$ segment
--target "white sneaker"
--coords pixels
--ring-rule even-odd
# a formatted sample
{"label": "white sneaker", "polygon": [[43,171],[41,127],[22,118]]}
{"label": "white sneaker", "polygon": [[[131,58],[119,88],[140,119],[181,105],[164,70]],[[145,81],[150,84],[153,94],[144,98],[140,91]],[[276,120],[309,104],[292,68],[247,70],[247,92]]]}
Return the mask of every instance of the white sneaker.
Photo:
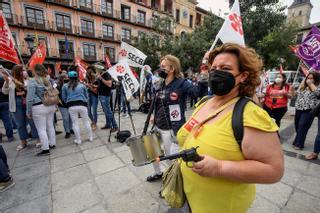
{"label": "white sneaker", "polygon": [[75,139],[74,142],[75,143],[78,145],[80,145],[82,143],[81,140],[79,140]]}
{"label": "white sneaker", "polygon": [[127,113],[123,113],[122,116],[122,117],[126,117],[125,118],[129,115]]}
{"label": "white sneaker", "polygon": [[91,137],[93,136],[89,137],[89,141],[92,142],[93,142],[93,137]]}

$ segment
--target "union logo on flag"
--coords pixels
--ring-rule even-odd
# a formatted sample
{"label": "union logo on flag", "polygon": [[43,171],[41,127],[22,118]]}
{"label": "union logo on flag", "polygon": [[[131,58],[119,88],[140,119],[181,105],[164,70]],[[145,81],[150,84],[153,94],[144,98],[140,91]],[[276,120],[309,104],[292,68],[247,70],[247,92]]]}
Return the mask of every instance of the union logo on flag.
{"label": "union logo on flag", "polygon": [[116,67],[116,71],[121,74],[125,72],[125,68],[122,66],[120,65]]}
{"label": "union logo on flag", "polygon": [[242,36],[243,36],[243,32],[242,23],[241,16],[237,15],[236,13],[233,13],[229,15],[229,19],[231,22],[231,24],[232,28]]}
{"label": "union logo on flag", "polygon": [[119,55],[123,57],[127,56],[127,51],[123,49],[121,49],[119,53]]}

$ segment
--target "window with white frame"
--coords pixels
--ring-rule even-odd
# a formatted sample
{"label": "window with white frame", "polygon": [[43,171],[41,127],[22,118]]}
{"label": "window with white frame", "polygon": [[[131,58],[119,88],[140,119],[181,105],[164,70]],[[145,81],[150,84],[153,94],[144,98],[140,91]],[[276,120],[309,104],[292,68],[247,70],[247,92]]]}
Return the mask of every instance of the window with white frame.
{"label": "window with white frame", "polygon": [[87,34],[92,34],[93,36],[94,32],[94,22],[90,20],[85,19],[81,19],[81,27],[82,33]]}
{"label": "window with white frame", "polygon": [[114,33],[113,26],[108,24],[103,24],[103,36],[106,37],[112,38],[114,37]]}
{"label": "window with white frame", "polygon": [[90,8],[92,8],[92,0],[80,0],[80,6]]}
{"label": "window with white frame", "polygon": [[122,32],[121,36],[122,40],[125,40],[130,41],[131,39],[131,30],[130,29],[122,28]]}
{"label": "window with white frame", "polygon": [[130,20],[130,7],[123,5],[121,5],[121,19],[128,20]]}
{"label": "window with white frame", "polygon": [[44,25],[44,19],[43,10],[35,8],[29,7],[24,8],[26,9],[26,17],[28,25],[31,24],[33,24]]}
{"label": "window with white frame", "polygon": [[6,19],[12,19],[11,7],[9,2],[1,2],[0,5],[0,10],[2,10],[4,15]]}
{"label": "window with white frame", "polygon": [[63,14],[57,13],[56,14],[56,24],[58,29],[61,28],[59,29],[64,29],[71,30],[71,19],[70,15]]}
{"label": "window with white frame", "polygon": [[104,54],[107,55],[108,55],[108,56],[110,60],[110,61],[114,63],[115,61],[115,48],[111,47],[104,47]]}
{"label": "window with white frame", "polygon": [[95,58],[96,56],[96,45],[91,43],[83,43],[83,55],[84,57]]}
{"label": "window with white frame", "polygon": [[102,0],[102,4],[101,6],[102,12],[107,14],[112,15],[113,13],[113,0]]}
{"label": "window with white frame", "polygon": [[138,23],[145,24],[146,20],[146,12],[139,10],[138,9],[137,16],[137,21]]}

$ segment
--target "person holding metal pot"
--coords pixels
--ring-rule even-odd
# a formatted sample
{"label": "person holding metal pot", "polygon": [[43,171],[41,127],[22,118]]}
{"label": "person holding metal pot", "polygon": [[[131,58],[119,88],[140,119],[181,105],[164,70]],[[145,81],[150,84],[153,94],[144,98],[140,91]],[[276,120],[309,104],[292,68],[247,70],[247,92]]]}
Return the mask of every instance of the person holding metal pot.
{"label": "person holding metal pot", "polygon": [[[192,212],[203,213],[231,213],[235,212],[240,213],[247,212],[255,197],[255,183],[274,183],[280,180],[284,171],[284,160],[280,141],[277,133],[278,127],[265,110],[244,97],[253,97],[256,88],[260,83],[260,73],[263,65],[261,60],[253,49],[230,43],[226,43],[211,52],[209,58],[210,70],[208,79],[210,88],[215,95],[204,102],[199,102],[197,107],[187,122],[182,126],[176,136],[183,151],[198,146],[197,151],[202,160],[196,162],[190,167],[184,163],[180,164],[183,181],[183,186],[186,197]],[[246,100],[242,113],[242,137],[236,140],[235,130],[239,130],[241,127],[233,128],[233,114],[240,108],[235,109],[239,101]],[[234,116],[241,117],[238,113]]]}
{"label": "person holding metal pot", "polygon": [[[183,78],[180,61],[177,57],[170,55],[166,55],[160,59],[160,68],[158,71],[158,75],[163,79],[160,89],[156,90],[155,95],[155,107],[154,116],[150,120],[155,126],[160,135],[163,142],[165,155],[178,152],[179,148],[175,138],[175,136],[180,127],[186,122],[185,113],[185,103],[188,95],[198,96],[198,88]],[[153,163],[155,174],[147,177],[147,182],[152,182],[161,179],[162,175],[159,163]]]}

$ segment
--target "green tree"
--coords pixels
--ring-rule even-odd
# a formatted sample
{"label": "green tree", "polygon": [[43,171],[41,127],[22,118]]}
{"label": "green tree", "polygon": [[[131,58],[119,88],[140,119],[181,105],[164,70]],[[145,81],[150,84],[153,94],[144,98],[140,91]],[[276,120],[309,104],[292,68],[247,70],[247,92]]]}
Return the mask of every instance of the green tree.
{"label": "green tree", "polygon": [[274,68],[279,67],[280,64],[284,62],[283,66],[286,69],[296,69],[298,62],[297,57],[293,54],[289,48],[289,45],[294,45],[296,41],[296,37],[297,27],[294,25],[284,25],[277,28],[274,28],[272,32],[265,36],[262,40],[257,42],[257,49],[263,58],[265,67],[266,69],[270,69]]}

